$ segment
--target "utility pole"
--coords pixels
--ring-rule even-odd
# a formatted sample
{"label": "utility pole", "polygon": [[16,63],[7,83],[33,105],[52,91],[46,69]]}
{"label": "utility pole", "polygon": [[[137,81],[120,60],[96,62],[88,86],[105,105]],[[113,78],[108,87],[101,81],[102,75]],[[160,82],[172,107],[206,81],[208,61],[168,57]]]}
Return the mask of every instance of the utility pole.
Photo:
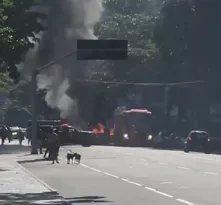
{"label": "utility pole", "polygon": [[38,73],[36,69],[35,68],[32,72],[31,90],[31,96],[32,112],[32,122],[31,126],[32,130],[32,137],[31,141],[32,145],[31,154],[38,154],[37,147],[37,119],[36,104],[37,94],[36,89],[37,91],[37,81],[36,76],[37,78],[37,73]]}

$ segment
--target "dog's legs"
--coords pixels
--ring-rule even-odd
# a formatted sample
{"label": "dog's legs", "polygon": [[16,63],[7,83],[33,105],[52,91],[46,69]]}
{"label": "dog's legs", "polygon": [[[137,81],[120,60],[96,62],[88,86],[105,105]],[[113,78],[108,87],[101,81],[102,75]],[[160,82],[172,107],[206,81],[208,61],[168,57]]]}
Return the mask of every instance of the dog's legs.
{"label": "dog's legs", "polygon": [[69,158],[68,160],[67,158],[67,164],[71,163],[70,162]]}

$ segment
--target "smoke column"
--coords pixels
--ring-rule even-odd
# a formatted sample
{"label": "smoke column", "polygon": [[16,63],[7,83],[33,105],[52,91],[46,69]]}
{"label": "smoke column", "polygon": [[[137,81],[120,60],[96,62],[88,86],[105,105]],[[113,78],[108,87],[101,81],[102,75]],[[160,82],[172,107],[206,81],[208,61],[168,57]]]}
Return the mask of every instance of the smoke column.
{"label": "smoke column", "polygon": [[[30,68],[34,69],[49,62],[59,58],[68,53],[76,50],[77,39],[97,39],[94,35],[94,25],[99,21],[102,11],[102,4],[101,0],[54,0],[50,1],[47,1],[48,5],[42,5],[39,9],[47,9],[48,17],[46,22],[48,30],[46,32],[39,34],[40,38],[39,44],[27,54],[25,65],[25,68],[30,70]],[[46,94],[45,99],[48,105],[61,111],[61,117],[65,118],[77,112],[77,101],[74,96],[75,83],[77,78],[86,78],[90,71],[91,62],[79,61],[76,60],[76,55],[74,55],[64,59],[56,64],[42,71],[37,77],[37,81],[38,89],[43,89],[47,91]],[[42,1],[46,3],[46,0]]]}

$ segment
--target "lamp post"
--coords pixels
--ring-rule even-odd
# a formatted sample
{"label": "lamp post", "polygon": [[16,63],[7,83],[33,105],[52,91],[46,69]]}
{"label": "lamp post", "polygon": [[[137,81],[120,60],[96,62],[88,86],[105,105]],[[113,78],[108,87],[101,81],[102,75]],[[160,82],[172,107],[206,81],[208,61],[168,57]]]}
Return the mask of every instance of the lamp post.
{"label": "lamp post", "polygon": [[31,129],[32,127],[31,138],[32,138],[31,141],[32,145],[31,154],[38,154],[37,147],[37,120],[36,103],[37,95],[36,91],[37,87],[37,73],[38,73],[36,69],[35,68],[32,72],[31,87],[31,97],[32,113],[32,120]]}

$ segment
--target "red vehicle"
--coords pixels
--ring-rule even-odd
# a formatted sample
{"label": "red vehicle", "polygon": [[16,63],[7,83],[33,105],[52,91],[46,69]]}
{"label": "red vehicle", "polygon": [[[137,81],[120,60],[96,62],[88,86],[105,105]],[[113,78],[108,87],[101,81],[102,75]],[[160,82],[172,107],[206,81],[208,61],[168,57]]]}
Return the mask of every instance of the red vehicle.
{"label": "red vehicle", "polygon": [[153,132],[153,117],[151,112],[145,109],[131,109],[129,110],[125,110],[117,114],[116,115],[114,121],[114,134],[113,139],[114,143],[118,144],[119,145],[140,146],[146,146],[151,144],[153,137],[152,138]]}

